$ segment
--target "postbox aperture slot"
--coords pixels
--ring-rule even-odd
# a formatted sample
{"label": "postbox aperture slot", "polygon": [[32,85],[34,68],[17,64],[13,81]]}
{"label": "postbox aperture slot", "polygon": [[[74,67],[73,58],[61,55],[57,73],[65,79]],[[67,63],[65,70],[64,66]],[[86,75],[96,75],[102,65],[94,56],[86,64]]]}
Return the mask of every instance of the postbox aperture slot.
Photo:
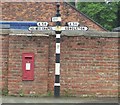
{"label": "postbox aperture slot", "polygon": [[30,60],[33,58],[31,57],[25,57],[25,59]]}

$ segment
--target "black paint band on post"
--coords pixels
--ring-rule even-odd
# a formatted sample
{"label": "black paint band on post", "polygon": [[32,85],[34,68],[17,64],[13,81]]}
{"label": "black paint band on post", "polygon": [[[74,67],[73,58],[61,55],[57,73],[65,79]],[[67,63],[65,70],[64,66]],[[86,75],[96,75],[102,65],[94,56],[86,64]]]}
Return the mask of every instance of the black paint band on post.
{"label": "black paint band on post", "polygon": [[[55,77],[54,90],[54,95],[55,97],[59,97],[60,95],[60,41],[61,27],[61,23],[62,22],[58,21],[56,23],[56,31],[55,29],[56,37],[56,58],[55,62],[56,60],[55,67]],[[61,11],[59,9],[60,5],[59,4],[55,5],[57,6],[56,15],[56,17],[60,17],[62,15],[58,12]]]}
{"label": "black paint band on post", "polygon": [[56,83],[60,83],[60,76],[59,75],[55,75],[55,79],[56,77],[55,82]]}
{"label": "black paint band on post", "polygon": [[60,86],[55,86],[54,89],[54,95],[55,97],[59,97],[60,95]]}
{"label": "black paint band on post", "polygon": [[60,54],[56,54],[56,63],[60,63]]}
{"label": "black paint band on post", "polygon": [[60,34],[56,34],[56,58],[55,62],[56,60],[55,67],[55,78],[54,91],[54,95],[55,97],[59,97],[60,95]]}

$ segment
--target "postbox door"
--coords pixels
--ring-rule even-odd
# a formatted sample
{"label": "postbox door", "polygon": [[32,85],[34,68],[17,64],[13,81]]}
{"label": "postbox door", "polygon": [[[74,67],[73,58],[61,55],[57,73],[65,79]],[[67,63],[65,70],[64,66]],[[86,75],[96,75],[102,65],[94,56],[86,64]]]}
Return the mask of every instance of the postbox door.
{"label": "postbox door", "polygon": [[32,53],[24,53],[22,56],[22,69],[23,71],[22,80],[34,80],[34,54]]}

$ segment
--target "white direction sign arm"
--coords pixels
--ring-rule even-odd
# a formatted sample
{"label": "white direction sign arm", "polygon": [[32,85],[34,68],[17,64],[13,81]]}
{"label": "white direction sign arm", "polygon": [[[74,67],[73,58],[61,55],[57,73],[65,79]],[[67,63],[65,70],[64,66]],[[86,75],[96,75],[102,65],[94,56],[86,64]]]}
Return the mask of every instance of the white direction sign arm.
{"label": "white direction sign arm", "polygon": [[87,31],[88,29],[88,27],[84,26],[86,27],[82,26],[84,27],[67,27],[66,25],[65,30],[80,30]]}
{"label": "white direction sign arm", "polygon": [[42,31],[51,30],[51,27],[39,27],[35,26],[33,27],[29,27],[29,29],[27,30],[32,31]]}
{"label": "white direction sign arm", "polygon": [[88,27],[83,27],[85,26],[81,27],[74,27],[76,26],[72,27],[67,26],[63,27],[65,26],[61,27],[62,26],[56,27],[57,26],[53,27],[39,27],[35,26],[33,27],[29,27],[29,29],[27,30],[32,31],[42,31],[51,30],[56,31],[60,31],[71,30],[69,31],[78,30],[87,31],[88,29]]}
{"label": "white direction sign arm", "polygon": [[[82,26],[80,27],[78,22],[70,22],[66,23],[69,25],[67,26],[55,26],[51,27],[47,25],[49,25],[48,22],[37,22],[37,26],[29,27],[29,29],[27,30],[32,31],[44,31],[48,30],[59,31],[72,30],[78,30],[87,31],[88,29],[88,27],[84,26]],[[52,20],[53,22],[60,21],[61,21],[61,17],[53,17]]]}

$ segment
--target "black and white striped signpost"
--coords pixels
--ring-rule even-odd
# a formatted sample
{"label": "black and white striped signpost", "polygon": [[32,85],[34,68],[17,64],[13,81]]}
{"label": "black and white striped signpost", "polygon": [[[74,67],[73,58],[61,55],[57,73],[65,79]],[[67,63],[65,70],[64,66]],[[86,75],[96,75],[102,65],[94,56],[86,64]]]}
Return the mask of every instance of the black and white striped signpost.
{"label": "black and white striped signpost", "polygon": [[[56,57],[55,70],[55,77],[54,90],[54,96],[56,97],[60,96],[60,40],[61,28],[61,24],[60,20],[61,22],[61,17],[59,16],[61,16],[59,12],[59,10],[60,12],[59,7],[61,5],[57,4],[57,9],[56,13],[57,11],[56,16],[58,19],[56,19],[56,31],[55,29],[56,36]],[[53,21],[54,16],[52,19]]]}
{"label": "black and white striped signpost", "polygon": [[56,53],[55,68],[55,75],[54,90],[54,95],[55,97],[59,97],[60,95],[60,42],[61,32],[67,30],[73,31],[74,30],[78,30],[87,31],[88,29],[88,27],[84,26],[82,26],[80,27],[78,22],[69,22],[68,21],[67,26],[61,26],[61,16],[60,11],[59,9],[60,5],[61,4],[57,3],[56,16],[54,17],[52,17],[52,22],[56,22],[56,26],[50,27],[52,26],[48,26],[48,22],[39,22],[38,21],[37,26],[29,27],[29,29],[27,30],[32,31],[42,31],[51,30],[55,31],[56,35]]}

